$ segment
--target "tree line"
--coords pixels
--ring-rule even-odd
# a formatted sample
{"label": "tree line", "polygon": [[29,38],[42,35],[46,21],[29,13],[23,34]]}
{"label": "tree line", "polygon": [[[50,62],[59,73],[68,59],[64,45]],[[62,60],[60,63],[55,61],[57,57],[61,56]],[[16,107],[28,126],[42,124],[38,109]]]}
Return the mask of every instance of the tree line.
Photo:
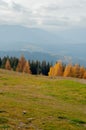
{"label": "tree line", "polygon": [[20,59],[19,59],[15,57],[7,57],[9,56],[1,58],[0,59],[0,68],[4,69],[11,70],[15,71],[20,72],[31,74],[36,74],[34,75],[40,74],[48,76],[53,76],[51,77],[60,76],[69,77],[82,78],[86,79],[86,68],[83,66],[81,66],[77,64],[73,65],[71,64],[65,65],[60,61],[56,62],[56,63],[53,67],[51,63],[45,61],[39,62],[41,61],[27,61],[24,56],[21,56]]}
{"label": "tree line", "polygon": [[51,63],[45,61],[39,62],[41,61],[32,61],[34,60],[30,61],[27,61],[24,56],[21,56],[20,59],[15,57],[10,57],[6,56],[8,57],[4,56],[6,57],[0,58],[0,68],[4,69],[11,70],[19,72],[30,73],[28,74],[33,74],[38,75],[36,74],[48,75],[49,69],[50,71]]}
{"label": "tree line", "polygon": [[60,76],[69,77],[82,78],[86,79],[86,68],[83,66],[81,66],[77,64],[73,65],[71,64],[65,65],[61,63],[63,62],[57,62],[54,66],[50,67],[50,70],[48,74],[50,76],[54,76],[52,77],[56,76]]}

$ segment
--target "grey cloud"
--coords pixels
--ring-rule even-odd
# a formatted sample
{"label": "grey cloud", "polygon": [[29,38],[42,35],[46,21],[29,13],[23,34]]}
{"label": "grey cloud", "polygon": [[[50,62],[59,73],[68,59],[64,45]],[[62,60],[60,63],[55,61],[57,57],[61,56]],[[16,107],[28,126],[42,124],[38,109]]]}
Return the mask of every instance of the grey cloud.
{"label": "grey cloud", "polygon": [[14,2],[12,2],[11,7],[14,11],[21,12],[26,12],[26,8],[22,6],[21,5]]}
{"label": "grey cloud", "polygon": [[17,12],[24,12],[26,9],[22,6],[21,5],[14,2],[9,3],[5,1],[1,0],[0,1],[0,6],[5,8],[11,11],[13,10]]}
{"label": "grey cloud", "polygon": [[[26,7],[14,1],[9,3],[6,2],[2,0],[0,0],[0,23],[6,21],[4,22],[11,23],[22,24],[28,26],[36,26],[34,27],[41,26],[60,26],[60,27],[72,25],[77,24],[81,24],[82,21],[82,24],[85,18],[86,18],[85,14],[86,8],[85,10],[86,5],[86,1],[84,0],[73,0],[71,1],[67,0],[63,0],[66,1],[61,4],[57,3],[54,3],[54,0],[52,2],[52,4],[48,3],[49,4],[42,4],[37,6],[37,8],[28,8],[28,6]],[[83,16],[84,18],[81,17]],[[5,8],[2,8],[3,7]]]}
{"label": "grey cloud", "polygon": [[[69,3],[67,4],[60,4],[62,5],[56,4],[49,4],[44,6],[40,6],[39,9],[37,9],[36,17],[38,15],[40,18],[43,24],[46,24],[50,26],[50,25],[53,26],[51,25],[55,26],[53,25],[57,26],[55,25],[59,26],[63,26],[63,25],[67,26],[71,25],[69,26],[76,24],[74,25],[78,24],[77,25],[81,24],[82,19],[83,21],[82,16],[86,17],[85,16],[85,12],[86,8],[85,10],[86,5],[83,0],[82,1],[81,3],[81,0],[77,1],[77,0],[75,2],[73,1],[70,5]],[[67,2],[67,0],[65,1]]]}
{"label": "grey cloud", "polygon": [[17,4],[14,2],[12,2],[12,9],[16,10],[14,11],[19,11],[19,12],[24,10],[24,9],[21,5]]}
{"label": "grey cloud", "polygon": [[1,4],[0,9],[0,24],[6,24],[4,23],[11,24],[26,24],[27,26],[27,23],[31,25],[34,24],[35,24],[35,20],[32,19],[33,15],[32,17],[32,10],[31,12],[28,8],[28,10],[24,7],[19,4],[18,4],[14,2],[9,3],[2,1],[0,1],[0,6]]}

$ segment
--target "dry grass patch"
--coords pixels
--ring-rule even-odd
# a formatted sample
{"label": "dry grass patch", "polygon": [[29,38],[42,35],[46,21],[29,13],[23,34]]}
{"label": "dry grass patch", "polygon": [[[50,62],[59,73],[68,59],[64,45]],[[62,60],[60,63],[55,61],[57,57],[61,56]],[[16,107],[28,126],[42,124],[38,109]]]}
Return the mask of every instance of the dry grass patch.
{"label": "dry grass patch", "polygon": [[18,130],[16,129],[25,130],[75,130],[85,130],[86,128],[86,84],[83,84],[73,80],[74,79],[56,79],[58,78],[52,79],[48,77],[40,76],[35,76],[24,74],[19,73],[0,70],[0,128],[8,128],[9,130],[13,129]]}

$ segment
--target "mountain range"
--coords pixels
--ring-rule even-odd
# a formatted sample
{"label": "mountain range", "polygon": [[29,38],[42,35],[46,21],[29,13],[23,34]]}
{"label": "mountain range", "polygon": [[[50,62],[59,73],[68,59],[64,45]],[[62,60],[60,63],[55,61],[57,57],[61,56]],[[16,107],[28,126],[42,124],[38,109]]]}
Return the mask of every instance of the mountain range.
{"label": "mountain range", "polygon": [[[24,55],[30,59],[34,59],[52,61],[54,62],[58,60],[59,59],[64,60],[62,61],[67,62],[78,63],[82,65],[86,65],[86,40],[85,36],[86,32],[86,29],[69,29],[71,30],[53,32],[44,30],[45,29],[33,28],[29,28],[17,25],[0,25],[0,56],[9,55],[20,56],[20,54],[24,53]],[[29,58],[28,56],[29,54]]]}

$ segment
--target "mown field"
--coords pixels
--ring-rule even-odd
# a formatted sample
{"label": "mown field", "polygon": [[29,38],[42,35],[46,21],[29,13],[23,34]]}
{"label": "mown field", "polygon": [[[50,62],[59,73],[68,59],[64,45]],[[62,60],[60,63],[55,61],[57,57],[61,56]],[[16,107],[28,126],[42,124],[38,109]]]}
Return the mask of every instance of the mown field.
{"label": "mown field", "polygon": [[19,73],[0,70],[0,130],[86,130],[86,86],[85,82],[81,83],[79,83],[83,81],[78,82],[79,80],[70,79],[66,78],[65,79],[59,78],[55,78],[40,76],[35,76],[24,74]]}

